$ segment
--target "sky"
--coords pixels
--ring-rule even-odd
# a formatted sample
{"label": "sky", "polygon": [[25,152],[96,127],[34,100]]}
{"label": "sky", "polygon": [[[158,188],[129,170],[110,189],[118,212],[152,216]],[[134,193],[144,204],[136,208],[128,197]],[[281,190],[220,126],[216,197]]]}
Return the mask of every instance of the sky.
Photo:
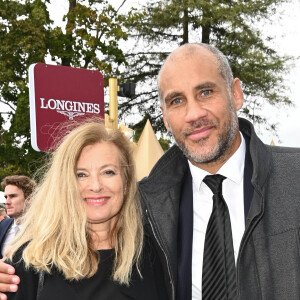
{"label": "sky", "polygon": [[265,143],[269,143],[273,140],[276,146],[277,145],[292,147],[300,147],[300,85],[300,17],[300,0],[293,0],[291,3],[284,5],[284,8],[279,10],[278,14],[274,18],[274,23],[264,29],[275,37],[274,44],[280,54],[286,55],[290,55],[295,57],[294,66],[286,76],[284,76],[286,85],[290,88],[289,96],[295,106],[291,107],[277,108],[267,112],[271,121],[278,122],[278,137],[270,135],[265,131],[260,132],[259,135]]}
{"label": "sky", "polygon": [[[282,8],[278,9],[276,15],[272,17],[274,23],[264,26],[263,25],[263,30],[274,37],[273,45],[281,55],[290,55],[299,58],[294,61],[294,67],[290,69],[290,72],[284,77],[286,85],[290,88],[289,96],[294,104],[294,107],[274,108],[265,108],[269,111],[264,111],[271,123],[278,122],[278,127],[277,136],[269,134],[268,131],[262,128],[256,128],[260,137],[265,143],[270,144],[273,139],[275,145],[278,145],[292,147],[300,147],[300,88],[299,86],[300,80],[300,0],[291,0],[290,3],[285,4]],[[51,0],[50,17],[57,20],[62,19],[62,15],[65,14],[68,8],[68,1],[62,0]],[[142,0],[126,0],[130,5],[134,5],[144,1]],[[124,0],[114,0],[112,3],[117,7]]]}
{"label": "sky", "polygon": [[6,203],[6,200],[4,196],[4,192],[0,191],[0,203]]}

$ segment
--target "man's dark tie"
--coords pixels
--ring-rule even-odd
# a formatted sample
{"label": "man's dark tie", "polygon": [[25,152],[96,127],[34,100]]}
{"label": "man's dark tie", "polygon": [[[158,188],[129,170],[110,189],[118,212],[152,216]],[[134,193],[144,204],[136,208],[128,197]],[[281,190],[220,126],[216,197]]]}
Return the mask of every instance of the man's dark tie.
{"label": "man's dark tie", "polygon": [[208,175],[203,180],[212,191],[213,193],[213,209],[208,224],[205,239],[203,262],[202,285],[202,300],[221,300],[225,299],[230,300],[236,299],[237,295],[236,290],[236,276],[232,237],[229,212],[225,201],[222,195],[222,183],[225,177],[221,175]]}

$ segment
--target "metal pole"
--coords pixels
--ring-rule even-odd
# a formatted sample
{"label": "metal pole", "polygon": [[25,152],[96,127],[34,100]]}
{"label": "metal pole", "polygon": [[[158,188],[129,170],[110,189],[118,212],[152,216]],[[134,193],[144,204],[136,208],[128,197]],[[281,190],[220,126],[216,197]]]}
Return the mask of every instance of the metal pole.
{"label": "metal pole", "polygon": [[109,116],[112,129],[117,129],[118,127],[118,102],[117,97],[118,89],[117,78],[109,78]]}

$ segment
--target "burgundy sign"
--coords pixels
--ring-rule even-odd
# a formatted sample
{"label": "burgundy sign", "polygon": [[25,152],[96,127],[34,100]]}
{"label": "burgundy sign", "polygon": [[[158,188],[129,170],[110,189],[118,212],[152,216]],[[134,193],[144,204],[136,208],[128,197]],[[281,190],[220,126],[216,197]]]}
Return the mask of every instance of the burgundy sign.
{"label": "burgundy sign", "polygon": [[30,65],[29,72],[30,115],[31,129],[31,143],[33,148],[37,151],[49,151],[52,149],[55,133],[61,123],[78,118],[82,119],[93,116],[104,117],[104,82],[102,74],[98,71],[62,66],[51,65],[42,63]]}

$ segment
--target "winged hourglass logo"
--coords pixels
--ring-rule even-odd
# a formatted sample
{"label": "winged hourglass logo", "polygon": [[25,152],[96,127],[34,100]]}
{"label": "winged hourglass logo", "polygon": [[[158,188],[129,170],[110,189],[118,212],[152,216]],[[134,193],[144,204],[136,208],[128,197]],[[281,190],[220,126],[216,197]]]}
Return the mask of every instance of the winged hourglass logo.
{"label": "winged hourglass logo", "polygon": [[73,120],[74,118],[74,117],[83,115],[86,113],[75,112],[59,111],[56,112],[66,115],[67,117],[68,115],[69,120]]}

